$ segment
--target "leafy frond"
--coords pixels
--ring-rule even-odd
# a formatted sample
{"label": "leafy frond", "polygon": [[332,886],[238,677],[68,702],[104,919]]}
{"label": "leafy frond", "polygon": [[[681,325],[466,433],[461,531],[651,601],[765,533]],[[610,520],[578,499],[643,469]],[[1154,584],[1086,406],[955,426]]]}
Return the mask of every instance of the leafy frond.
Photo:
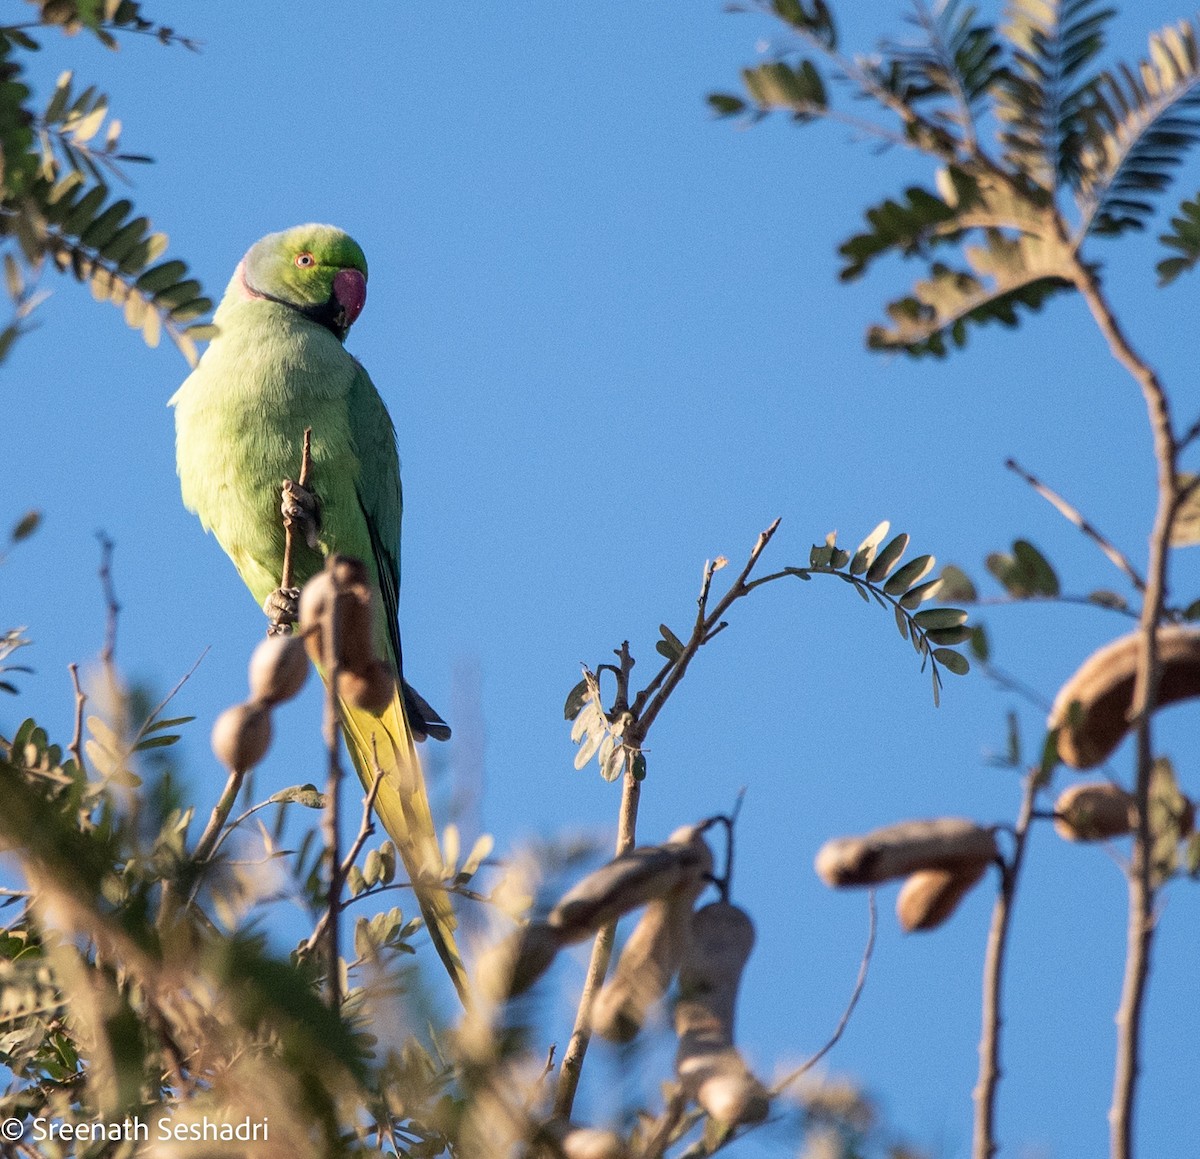
{"label": "leafy frond", "polygon": [[887,43],[883,47],[883,55],[891,64],[891,85],[912,106],[932,99],[950,102],[950,107],[940,111],[939,117],[952,123],[963,137],[973,140],[975,133],[974,122],[980,103],[1004,73],[1003,52],[991,24],[977,22],[977,8],[952,0],[932,10],[917,0],[911,20],[921,31],[922,41],[912,44]]}
{"label": "leafy frond", "polygon": [[[120,163],[149,160],[120,150],[120,122],[110,118],[107,97],[92,87],[77,91],[70,73],[63,73],[43,110],[34,111],[19,59],[24,43],[9,30],[0,29],[0,147],[4,156],[0,178],[0,245],[6,244],[6,284],[16,312],[12,322],[0,332],[0,359],[28,326],[28,318],[42,296],[30,287],[26,274],[36,275],[48,261],[90,285],[95,298],[122,306],[128,324],[141,332],[149,345],[157,345],[164,330],[190,361],[196,361],[196,340],[208,334],[194,323],[213,306],[181,261],[158,262],[167,244],[166,236],[153,231],[147,218],[135,216],[129,199],[112,199],[106,179],[110,173],[121,177]],[[116,3],[86,5],[86,15],[125,20],[142,19]],[[49,15],[70,31],[67,7],[46,5]]]}
{"label": "leafy frond", "polygon": [[845,263],[839,273],[840,280],[851,281],[861,276],[875,259],[889,252],[898,252],[907,257],[923,254],[935,244],[957,240],[967,227],[961,219],[964,205],[974,197],[976,185],[966,174],[951,166],[940,175],[952,186],[952,198],[946,199],[917,185],[906,189],[901,202],[890,198],[864,212],[869,229],[843,242],[838,251]]}
{"label": "leafy frond", "polygon": [[[197,43],[168,26],[159,24],[143,16],[141,4],[133,0],[27,0],[38,12],[35,22],[39,25],[58,27],[69,36],[84,30],[90,31],[108,48],[117,48],[117,33],[131,32],[154,37],[163,44],[179,44],[194,51],[199,47]],[[22,28],[10,28],[5,31],[24,33]]]}
{"label": "leafy frond", "polygon": [[1197,50],[1195,25],[1183,21],[1150,37],[1149,57],[1134,69],[1124,64],[1097,77],[1087,140],[1080,154],[1080,197],[1083,214],[1082,232],[1115,235],[1144,226],[1153,211],[1153,197],[1168,186],[1187,149],[1200,140],[1200,54]]}
{"label": "leafy frond", "polygon": [[1183,273],[1192,269],[1200,259],[1200,193],[1194,199],[1184,201],[1179,205],[1178,215],[1172,218],[1170,231],[1160,236],[1159,240],[1167,247],[1179,252],[1162,260],[1156,266],[1160,286],[1167,285]]}
{"label": "leafy frond", "polygon": [[947,340],[960,347],[965,344],[969,325],[998,321],[1009,327],[1018,323],[1018,308],[1036,312],[1051,295],[1072,285],[1065,274],[1062,250],[1052,243],[1033,237],[1007,238],[998,231],[989,231],[982,246],[965,247],[964,253],[971,268],[965,271],[934,262],[928,278],[915,284],[912,294],[889,304],[887,311],[893,323],[890,327],[877,325],[869,329],[866,342],[871,349],[901,350],[913,356],[932,355],[940,357],[947,353]]}
{"label": "leafy frond", "polygon": [[1080,152],[1087,138],[1088,114],[1094,98],[1096,78],[1082,78],[1083,69],[1103,50],[1106,26],[1115,10],[1098,6],[1096,0],[1010,0],[1003,34],[1012,46],[1012,65],[996,89],[996,112],[1004,126],[1001,135],[1006,160],[1044,188],[1054,188],[1060,181],[1075,188],[1080,178]]}
{"label": "leafy frond", "polygon": [[59,269],[71,272],[76,279],[89,285],[94,298],[122,307],[128,325],[141,331],[148,345],[157,346],[163,328],[190,361],[196,361],[195,339],[207,336],[207,329],[191,324],[212,309],[212,302],[202,295],[200,283],[187,277],[186,263],[176,260],[156,264],[168,245],[166,234],[154,232],[147,217],[130,217],[133,208],[127,200],[110,201],[108,188],[101,182],[89,183],[74,171],[53,185],[39,190],[43,217],[38,243]]}
{"label": "leafy frond", "polygon": [[[802,58],[794,66],[782,60],[768,62],[756,67],[744,69],[742,73],[743,82],[760,115],[773,110],[784,110],[790,112],[796,121],[807,121],[824,112],[828,105],[826,88],[820,73],[813,62]],[[722,107],[721,102],[730,100],[725,96],[719,94],[709,100],[718,111],[726,114],[743,111],[746,103],[740,102],[738,108]]]}

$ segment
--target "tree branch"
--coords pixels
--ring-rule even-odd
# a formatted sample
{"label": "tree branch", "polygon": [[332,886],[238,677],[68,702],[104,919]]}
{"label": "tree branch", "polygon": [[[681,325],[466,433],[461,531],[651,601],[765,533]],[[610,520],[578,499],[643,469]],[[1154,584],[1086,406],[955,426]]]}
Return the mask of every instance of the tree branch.
{"label": "tree branch", "polygon": [[1023,860],[1036,797],[1044,781],[1041,769],[1033,769],[1025,777],[1024,793],[1014,832],[1015,842],[1011,859],[1001,865],[1001,886],[995,902],[987,946],[983,979],[982,1026],[979,1048],[980,1068],[974,1095],[975,1110],[972,1159],[990,1159],[998,1150],[995,1131],[995,1104],[998,1085],[1002,1072],[1000,1060],[1000,1031],[1003,1024],[1002,1007],[1005,955],[1016,891]]}

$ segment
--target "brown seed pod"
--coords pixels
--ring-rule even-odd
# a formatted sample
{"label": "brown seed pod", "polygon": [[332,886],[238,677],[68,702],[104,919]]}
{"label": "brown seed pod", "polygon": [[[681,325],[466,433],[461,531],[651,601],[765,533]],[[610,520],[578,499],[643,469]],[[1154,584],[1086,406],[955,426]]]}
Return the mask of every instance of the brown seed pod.
{"label": "brown seed pod", "polygon": [[993,831],[970,820],[955,818],[941,818],[934,820],[908,821],[880,828],[864,836],[832,839],[821,848],[815,860],[816,873],[828,886],[839,887],[875,884],[926,869],[954,869],[992,860],[999,856]]}
{"label": "brown seed pod", "polygon": [[982,877],[991,860],[982,860],[972,864],[965,864],[953,869],[930,869],[917,871],[907,878],[897,897],[896,912],[901,926],[906,932],[927,931],[938,927],[951,916],[961,901]]}
{"label": "brown seed pod", "polygon": [[694,1099],[712,1118],[726,1127],[763,1120],[769,1109],[769,1093],[751,1073],[734,1045],[734,1023],[737,992],[742,973],[754,943],[753,923],[745,911],[723,900],[704,907],[693,915],[690,937],[680,966],[679,981],[680,997],[673,1016],[678,1037],[676,1072],[688,1097]]}
{"label": "brown seed pod", "polygon": [[563,1119],[555,1118],[542,1125],[540,1135],[551,1140],[564,1159],[627,1159],[629,1152],[622,1140],[613,1132],[594,1128],[582,1127]]}
{"label": "brown seed pod", "polygon": [[502,1002],[525,992],[548,970],[563,942],[557,932],[541,922],[531,922],[491,947],[480,956],[476,972],[483,993],[493,1001]]}
{"label": "brown seed pod", "polygon": [[247,703],[233,706],[220,714],[214,724],[211,735],[212,750],[223,765],[235,773],[243,773],[258,764],[266,754],[271,740],[271,723],[269,709],[259,704]]}
{"label": "brown seed pod", "polygon": [[362,673],[348,669],[339,670],[337,678],[337,689],[339,697],[353,706],[377,714],[382,713],[392,701],[395,695],[396,685],[395,677],[388,665],[378,660],[372,660],[370,666]]}
{"label": "brown seed pod", "polygon": [[255,649],[249,664],[249,683],[252,700],[271,706],[290,699],[297,695],[307,679],[309,668],[308,658],[302,640],[295,636],[270,636],[261,641]]}
{"label": "brown seed pod", "polygon": [[[1058,755],[1066,764],[1077,769],[1093,768],[1107,759],[1127,734],[1141,634],[1133,632],[1094,652],[1060,690],[1049,713],[1048,728],[1058,730]],[[1157,704],[1166,705],[1200,695],[1200,629],[1175,625],[1159,628],[1157,636],[1162,673]]]}
{"label": "brown seed pod", "polygon": [[585,877],[563,896],[547,917],[547,923],[558,931],[565,942],[581,941],[626,913],[657,897],[664,896],[691,879],[704,855],[693,842],[697,827],[689,826],[677,830],[663,845],[638,847],[616,858]]}
{"label": "brown seed pod", "polygon": [[1054,806],[1056,832],[1066,840],[1077,842],[1100,841],[1124,835],[1132,831],[1136,824],[1136,813],[1133,797],[1118,786],[1105,781],[1073,785],[1060,794]]}
{"label": "brown seed pod", "polygon": [[337,658],[339,666],[363,675],[376,658],[374,648],[372,592],[367,568],[360,560],[335,554],[328,559],[324,570],[309,580],[302,590],[299,603],[299,628],[310,656],[316,664],[325,664],[324,628],[330,617],[335,591],[338,595],[340,654]]}
{"label": "brown seed pod", "polygon": [[696,852],[696,859],[679,885],[666,896],[651,900],[622,950],[613,974],[598,994],[592,1008],[591,1019],[593,1030],[610,1041],[625,1042],[632,1040],[640,1030],[650,1008],[664,996],[678,968],[690,937],[693,904],[708,883],[705,876],[712,873],[712,854],[699,831],[695,829],[689,843]]}

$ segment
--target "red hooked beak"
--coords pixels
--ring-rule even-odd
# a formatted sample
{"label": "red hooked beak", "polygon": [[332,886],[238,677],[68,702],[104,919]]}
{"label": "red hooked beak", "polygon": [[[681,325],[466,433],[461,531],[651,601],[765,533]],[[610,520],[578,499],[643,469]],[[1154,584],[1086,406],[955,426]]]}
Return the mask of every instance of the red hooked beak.
{"label": "red hooked beak", "polygon": [[348,329],[362,312],[366,298],[366,279],[358,269],[348,268],[337,271],[333,281],[333,296],[340,307],[344,318],[344,328]]}

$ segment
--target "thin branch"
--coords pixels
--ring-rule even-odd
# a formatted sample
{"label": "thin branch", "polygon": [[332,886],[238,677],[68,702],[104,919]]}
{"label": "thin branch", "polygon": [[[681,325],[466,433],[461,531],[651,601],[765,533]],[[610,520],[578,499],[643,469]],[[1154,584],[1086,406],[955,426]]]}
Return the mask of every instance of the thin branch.
{"label": "thin branch", "polygon": [[96,532],[101,546],[101,561],[98,571],[106,606],[106,620],[105,641],[101,656],[102,663],[107,671],[111,671],[115,659],[116,637],[120,605],[116,598],[111,566],[115,543],[103,532]]}
{"label": "thin branch", "polygon": [[[591,1037],[590,1019],[594,1000],[603,982],[611,960],[616,928],[616,922],[602,928],[596,935],[571,1036],[563,1055],[554,1102],[554,1115],[569,1119],[580,1077],[581,1070]],[[636,825],[641,783],[633,774],[632,767],[627,765],[624,777],[615,853],[618,857],[633,847],[636,837]]]}
{"label": "thin branch", "polygon": [[686,672],[688,666],[698,650],[714,632],[726,611],[736,600],[745,596],[751,589],[745,582],[780,524],[778,517],[758,538],[742,570],[713,610],[708,612],[708,599],[713,576],[724,564],[723,560],[709,561],[704,570],[695,624],[691,635],[680,654],[650,687],[661,685],[651,697],[645,689],[635,700],[632,711],[636,719],[630,730],[632,742],[641,744],[654,720]]}
{"label": "thin branch", "polygon": [[877,928],[877,910],[875,892],[873,888],[868,895],[869,918],[867,939],[863,952],[854,988],[846,1007],[832,1035],[822,1047],[804,1063],[774,1085],[771,1091],[772,1098],[776,1096],[809,1070],[827,1054],[839,1041],[849,1023],[864,988],[874,947]]}
{"label": "thin branch", "polygon": [[1006,468],[1017,474],[1062,514],[1069,521],[1094,542],[1108,559],[1125,575],[1139,592],[1145,592],[1146,583],[1129,559],[1085,518],[1080,512],[1045,484],[1022,467],[1010,457],[1005,463]]}
{"label": "thin branch", "polygon": [[79,678],[78,665],[73,662],[67,665],[72,681],[75,698],[74,729],[73,736],[68,749],[74,757],[78,768],[81,772],[86,773],[86,766],[84,760],[82,739],[84,719],[84,709],[86,702],[86,695],[82,689]]}
{"label": "thin branch", "polygon": [[1179,507],[1178,445],[1174,437],[1169,400],[1155,372],[1133,349],[1106,300],[1094,268],[1077,259],[1074,280],[1113,355],[1140,386],[1147,410],[1157,466],[1158,501],[1150,539],[1150,551],[1140,628],[1141,637],[1130,716],[1136,726],[1136,776],[1134,797],[1137,817],[1129,879],[1129,917],[1125,976],[1117,1015],[1118,1041],[1110,1119],[1110,1146],[1112,1159],[1131,1159],[1133,1152],[1133,1120],[1140,1061],[1144,1011],[1155,922],[1156,886],[1154,882],[1149,802],[1153,764],[1152,715],[1157,702],[1162,667],[1158,647],[1158,627],[1165,607],[1171,529]]}
{"label": "thin branch", "polygon": [[665,1108],[645,1143],[638,1152],[638,1159],[661,1159],[667,1149],[675,1140],[677,1131],[687,1105],[687,1098],[682,1085],[676,1085],[672,1089]]}
{"label": "thin branch", "polygon": [[245,776],[244,772],[235,771],[230,773],[223,791],[193,852],[192,859],[197,865],[203,865],[211,859],[218,839],[240,790]]}
{"label": "thin branch", "polygon": [[[363,801],[363,815],[359,831],[341,865],[340,877],[343,882],[360,853],[365,843],[374,831],[372,811],[377,796],[383,782],[383,777],[376,757],[376,775]],[[309,938],[300,952],[302,956],[307,956],[319,945],[333,917],[331,906],[325,910]],[[349,900],[354,902],[369,894],[384,892],[382,888],[376,890],[366,891]],[[339,914],[348,903],[339,901]],[[413,888],[410,882],[405,884],[409,888]],[[395,888],[404,888],[398,884]]]}
{"label": "thin branch", "polygon": [[[280,585],[281,589],[287,590],[293,588],[294,572],[294,548],[295,534],[291,519],[284,518],[285,542]],[[311,472],[311,445],[312,427],[304,429],[301,468],[297,482],[300,487],[307,489]]]}
{"label": "thin branch", "polygon": [[339,826],[340,814],[339,801],[343,772],[340,761],[341,722],[336,692],[342,651],[341,634],[341,599],[335,574],[330,571],[334,589],[327,622],[324,626],[325,650],[325,663],[328,674],[324,711],[323,731],[328,754],[327,786],[325,792],[324,839],[330,866],[326,916],[329,968],[327,982],[330,1007],[336,1012],[341,1006],[340,950],[340,921],[341,896],[346,873],[341,862]]}
{"label": "thin branch", "polygon": [[1000,1051],[1005,954],[1018,881],[1026,849],[1029,827],[1034,814],[1035,800],[1044,782],[1040,769],[1033,769],[1026,775],[1022,802],[1014,831],[1014,846],[1011,858],[1001,866],[1001,886],[995,902],[986,952],[983,981],[982,1026],[979,1048],[980,1064],[978,1081],[974,1092],[975,1114],[972,1159],[991,1159],[998,1149],[995,1130],[995,1107],[997,1088],[1002,1074]]}

